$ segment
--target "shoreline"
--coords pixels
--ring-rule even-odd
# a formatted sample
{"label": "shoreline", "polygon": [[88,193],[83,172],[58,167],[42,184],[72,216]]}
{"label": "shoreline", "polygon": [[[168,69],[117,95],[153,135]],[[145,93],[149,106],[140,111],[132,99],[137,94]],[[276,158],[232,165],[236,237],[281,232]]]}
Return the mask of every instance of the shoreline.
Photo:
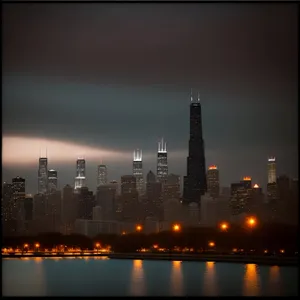
{"label": "shoreline", "polygon": [[152,260],[170,260],[203,262],[208,261],[218,262],[237,263],[242,263],[246,264],[251,263],[263,265],[291,266],[299,266],[299,261],[298,257],[285,257],[263,256],[237,255],[222,255],[214,254],[216,255],[198,254],[177,254],[135,253],[103,253],[81,254],[54,254],[56,255],[49,254],[37,253],[32,255],[2,255],[2,259],[17,258],[31,258],[41,257],[39,258],[48,257],[58,258],[71,257],[87,257],[107,257],[111,259],[129,259]]}

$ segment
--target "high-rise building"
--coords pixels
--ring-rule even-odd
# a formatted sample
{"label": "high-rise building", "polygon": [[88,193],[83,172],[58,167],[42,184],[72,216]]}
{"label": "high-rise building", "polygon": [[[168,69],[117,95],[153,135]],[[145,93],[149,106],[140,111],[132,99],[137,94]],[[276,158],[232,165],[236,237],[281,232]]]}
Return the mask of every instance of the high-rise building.
{"label": "high-rise building", "polygon": [[143,169],[142,162],[142,150],[138,149],[135,149],[133,153],[133,175],[135,176],[136,180],[136,187],[139,194],[140,195],[142,195],[144,191]]}
{"label": "high-rise building", "polygon": [[191,94],[190,115],[190,129],[189,150],[189,154],[187,158],[187,174],[184,178],[184,186],[183,203],[188,204],[192,202],[199,203],[201,199],[201,195],[204,195],[207,189],[206,174],[205,160],[204,143],[202,132],[202,122],[201,109],[200,98],[199,93],[196,103]]}
{"label": "high-rise building", "polygon": [[18,176],[17,177],[12,179],[12,185],[13,193],[15,194],[19,193],[24,194],[25,197],[25,179],[22,178]]}
{"label": "high-rise building", "polygon": [[97,176],[97,186],[98,186],[102,185],[107,184],[107,169],[106,165],[102,164],[100,165],[98,165]]}
{"label": "high-rise building", "polygon": [[2,223],[3,235],[5,236],[9,236],[15,234],[17,229],[17,224],[15,214],[15,202],[13,198],[13,191],[12,184],[4,182],[3,186],[2,187],[2,211],[1,209],[2,217]]}
{"label": "high-rise building", "polygon": [[101,207],[101,214],[102,218],[101,219],[106,221],[115,219],[116,205],[116,197],[117,185],[112,183],[110,184],[102,185],[98,186],[97,190],[96,199],[96,205]]}
{"label": "high-rise building", "polygon": [[163,197],[163,202],[164,202],[171,199],[175,199],[179,200],[180,196],[180,176],[178,175],[173,174],[169,174],[165,183],[163,184],[162,189]]}
{"label": "high-rise building", "polygon": [[58,182],[57,171],[53,169],[52,169],[48,171],[48,191],[49,193],[53,193],[53,192],[57,191],[58,186]]}
{"label": "high-rise building", "polygon": [[62,221],[64,230],[62,231],[66,234],[70,234],[74,229],[74,224],[77,217],[78,207],[78,195],[74,194],[74,190],[70,185],[66,185],[63,189],[62,202]]}
{"label": "high-rise building", "polygon": [[230,203],[231,211],[232,215],[238,215],[247,211],[247,208],[249,195],[245,186],[242,182],[238,183],[232,183],[231,186],[231,194]]}
{"label": "high-rise building", "polygon": [[38,192],[39,194],[43,194],[47,193],[48,183],[47,184],[48,178],[48,160],[46,157],[43,157],[39,158],[38,179]]}
{"label": "high-rise building", "polygon": [[128,221],[133,222],[137,220],[138,218],[138,212],[139,206],[138,197],[138,193],[136,189],[136,180],[135,176],[131,175],[125,175],[121,177],[121,188],[122,210],[122,217],[124,221]]}
{"label": "high-rise building", "polygon": [[214,198],[218,198],[219,197],[220,189],[219,175],[219,171],[216,165],[210,165],[207,172],[207,189],[210,196]]}
{"label": "high-rise building", "polygon": [[167,145],[165,141],[164,143],[163,137],[161,141],[162,142],[158,142],[157,164],[157,179],[159,182],[163,182],[167,179],[168,173],[168,168],[167,149]]}
{"label": "high-rise building", "polygon": [[121,176],[121,195],[129,193],[136,192],[136,180],[135,176],[131,175],[125,175]]}
{"label": "high-rise building", "polygon": [[77,190],[83,187],[85,187],[86,183],[86,172],[85,167],[86,169],[86,164],[85,159],[81,158],[78,158],[76,162],[76,169],[75,186],[75,190]]}
{"label": "high-rise building", "polygon": [[247,190],[251,190],[252,188],[252,178],[248,176],[243,177],[243,180],[241,180],[241,184],[243,184],[244,188]]}
{"label": "high-rise building", "polygon": [[276,183],[276,158],[274,157],[269,157],[268,160],[268,181],[269,185],[271,183]]}
{"label": "high-rise building", "polygon": [[92,214],[93,208],[95,205],[95,196],[92,191],[89,191],[88,187],[83,187],[79,189],[78,190],[78,213],[77,218],[80,219],[85,219],[92,220]]}

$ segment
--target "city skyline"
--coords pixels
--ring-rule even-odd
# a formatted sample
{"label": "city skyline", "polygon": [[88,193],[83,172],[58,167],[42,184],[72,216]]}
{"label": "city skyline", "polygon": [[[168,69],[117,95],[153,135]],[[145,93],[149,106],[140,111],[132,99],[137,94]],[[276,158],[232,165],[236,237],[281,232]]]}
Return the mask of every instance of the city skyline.
{"label": "city skyline", "polygon": [[[87,185],[93,189],[96,185],[97,166],[103,160],[109,171],[109,181],[132,172],[132,150],[138,148],[143,149],[143,173],[156,170],[156,143],[163,136],[168,143],[168,167],[170,172],[184,176],[186,171],[190,87],[200,92],[205,145],[206,165],[217,164],[220,171],[220,186],[228,186],[248,174],[265,189],[267,183],[266,168],[266,157],[277,156],[277,174],[286,174],[291,178],[298,177],[297,128],[297,13],[291,6],[246,4],[242,6],[200,4],[167,6],[163,5],[136,5],[129,13],[123,5],[113,6],[88,5],[85,10],[75,6],[59,5],[59,11],[55,4],[46,6],[4,4],[3,17],[3,168],[3,181],[18,176],[25,177],[28,192],[35,191],[40,148],[48,148],[49,167],[58,171],[60,189],[62,184],[73,184],[75,163],[78,156],[85,156],[87,163]],[[129,39],[122,43],[122,52],[119,46],[124,36]],[[146,32],[140,29],[143,22]],[[70,26],[64,26],[66,19]],[[61,28],[58,35],[56,27]]]}

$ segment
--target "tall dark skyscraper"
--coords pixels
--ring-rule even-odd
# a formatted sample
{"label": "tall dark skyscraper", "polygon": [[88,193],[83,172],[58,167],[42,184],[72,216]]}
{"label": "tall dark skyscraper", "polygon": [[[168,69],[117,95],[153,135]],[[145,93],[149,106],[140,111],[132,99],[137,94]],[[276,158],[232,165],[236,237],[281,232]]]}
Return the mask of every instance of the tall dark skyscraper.
{"label": "tall dark skyscraper", "polygon": [[163,137],[161,141],[162,142],[158,142],[157,164],[157,180],[160,182],[165,182],[167,179],[168,173],[168,169],[167,150],[167,145],[165,141],[164,143]]}
{"label": "tall dark skyscraper", "polygon": [[187,176],[184,177],[184,186],[183,203],[188,204],[192,202],[200,203],[201,195],[204,195],[207,189],[206,174],[205,162],[204,143],[202,132],[202,124],[201,107],[199,93],[198,96],[197,101],[194,101],[192,93],[191,95],[190,114],[190,129],[189,150],[189,154],[187,158]]}
{"label": "tall dark skyscraper", "polygon": [[38,193],[43,194],[47,193],[48,183],[48,162],[47,157],[40,157],[39,160],[38,179]]}

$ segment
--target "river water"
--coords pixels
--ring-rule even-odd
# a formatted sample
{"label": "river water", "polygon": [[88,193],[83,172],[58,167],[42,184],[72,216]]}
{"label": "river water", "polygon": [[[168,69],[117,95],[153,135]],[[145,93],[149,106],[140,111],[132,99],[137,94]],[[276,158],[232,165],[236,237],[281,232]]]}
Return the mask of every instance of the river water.
{"label": "river water", "polygon": [[2,259],[2,290],[3,296],[241,296],[298,296],[298,272],[297,267],[268,266],[252,264],[230,263],[170,261],[138,260],[118,260],[101,257],[97,258],[10,258]]}

